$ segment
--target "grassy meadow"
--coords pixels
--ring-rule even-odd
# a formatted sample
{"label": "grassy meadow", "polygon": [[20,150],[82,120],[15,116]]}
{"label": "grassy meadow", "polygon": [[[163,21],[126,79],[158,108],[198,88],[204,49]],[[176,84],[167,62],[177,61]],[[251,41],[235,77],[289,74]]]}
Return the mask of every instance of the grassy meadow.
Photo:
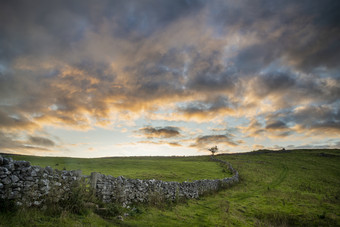
{"label": "grassy meadow", "polygon": [[89,175],[93,172],[99,172],[106,175],[111,175],[116,177],[123,176],[127,178],[140,179],[155,179],[167,181],[190,181],[202,179],[210,179],[223,178],[231,175],[227,172],[221,170],[221,166],[213,162],[209,162],[210,156],[190,157],[125,157],[103,158],[93,158],[89,159],[57,157],[42,157],[30,156],[16,155],[11,157],[16,160],[25,160],[31,162],[31,165],[38,165],[43,167],[50,166],[54,169],[64,170],[81,170],[83,175]]}
{"label": "grassy meadow", "polygon": [[[229,188],[196,200],[189,200],[175,204],[162,206],[138,205],[134,211],[122,221],[112,217],[98,215],[91,210],[81,215],[65,211],[57,215],[48,215],[43,211],[35,209],[20,210],[0,213],[0,226],[340,226],[340,150],[295,150],[287,152],[253,152],[245,154],[219,155],[218,158],[230,162],[239,172],[241,180],[238,184]],[[222,178],[229,175],[220,164],[209,161],[209,156],[197,157],[145,157],[89,159],[59,158],[52,158],[25,156],[11,156],[17,160],[29,160],[33,165],[48,166],[60,169],[81,169],[84,175],[94,171],[115,176],[121,175],[131,178],[155,179],[183,181],[188,180]]]}

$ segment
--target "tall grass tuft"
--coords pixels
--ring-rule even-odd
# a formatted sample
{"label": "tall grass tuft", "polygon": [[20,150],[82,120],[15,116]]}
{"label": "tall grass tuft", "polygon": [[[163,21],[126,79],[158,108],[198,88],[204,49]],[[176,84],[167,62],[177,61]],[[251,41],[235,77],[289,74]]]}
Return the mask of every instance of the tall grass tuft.
{"label": "tall grass tuft", "polygon": [[56,201],[56,197],[60,196],[58,191],[52,189],[51,193],[47,195],[43,208],[45,208],[45,214],[53,216],[58,216],[62,214],[62,212],[69,212],[73,214],[84,215],[89,214],[89,207],[85,205],[88,203],[97,203],[98,201],[92,189],[87,187],[86,183],[83,179],[82,181],[77,181],[72,184],[70,190],[66,192],[62,193],[62,196],[60,200]]}

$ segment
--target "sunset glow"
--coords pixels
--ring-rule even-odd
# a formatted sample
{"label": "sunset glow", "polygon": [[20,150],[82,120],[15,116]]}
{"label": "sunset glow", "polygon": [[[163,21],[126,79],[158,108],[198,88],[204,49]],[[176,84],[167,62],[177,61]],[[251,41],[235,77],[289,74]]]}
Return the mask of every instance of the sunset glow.
{"label": "sunset glow", "polygon": [[221,152],[242,152],[266,148],[275,149],[288,148],[340,148],[340,26],[339,1],[267,1],[261,0],[253,1],[155,0],[89,1],[34,1],[0,1],[0,152],[32,155],[87,157],[121,156],[178,155],[200,155],[209,154],[207,148],[217,145]]}

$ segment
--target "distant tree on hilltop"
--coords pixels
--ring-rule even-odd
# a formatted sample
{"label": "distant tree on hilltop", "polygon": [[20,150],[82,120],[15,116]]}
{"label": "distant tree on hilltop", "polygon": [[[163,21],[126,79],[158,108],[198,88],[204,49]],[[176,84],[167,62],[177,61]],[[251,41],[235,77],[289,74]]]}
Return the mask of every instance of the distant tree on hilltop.
{"label": "distant tree on hilltop", "polygon": [[208,149],[212,154],[213,155],[218,152],[218,147],[216,146]]}

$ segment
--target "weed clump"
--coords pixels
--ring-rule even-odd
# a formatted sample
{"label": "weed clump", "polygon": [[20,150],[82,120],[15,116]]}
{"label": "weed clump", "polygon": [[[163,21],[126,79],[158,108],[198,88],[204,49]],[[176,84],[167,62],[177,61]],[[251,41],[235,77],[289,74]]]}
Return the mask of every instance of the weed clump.
{"label": "weed clump", "polygon": [[57,216],[66,211],[73,214],[84,215],[88,214],[89,210],[86,204],[91,202],[96,204],[97,200],[93,191],[86,186],[85,182],[74,182],[71,188],[68,192],[63,193],[62,199],[56,202],[56,198],[58,192],[52,190],[46,198],[44,204],[42,208],[44,209],[46,214],[53,216]]}

